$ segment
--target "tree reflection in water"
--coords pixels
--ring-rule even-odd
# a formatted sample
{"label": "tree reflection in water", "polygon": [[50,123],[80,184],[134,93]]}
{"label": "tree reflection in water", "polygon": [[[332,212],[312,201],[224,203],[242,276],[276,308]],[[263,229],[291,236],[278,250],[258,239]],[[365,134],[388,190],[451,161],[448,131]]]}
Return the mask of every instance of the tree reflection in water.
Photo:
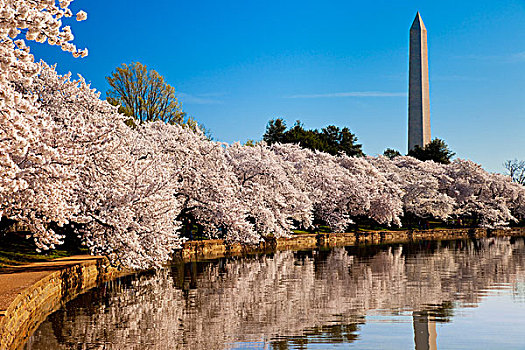
{"label": "tree reflection in water", "polygon": [[360,325],[365,323],[367,314],[384,315],[413,315],[414,332],[417,349],[435,349],[435,322],[449,322],[457,306],[476,306],[490,288],[507,288],[518,298],[524,298],[525,245],[523,238],[492,238],[472,241],[428,242],[409,245],[352,247],[302,252],[283,251],[254,257],[222,259],[215,261],[174,265],[169,268],[128,277],[110,282],[79,297],[49,317],[29,340],[26,349],[215,349],[235,348],[240,343],[254,343],[274,349],[304,349],[316,343],[350,343],[359,338]]}

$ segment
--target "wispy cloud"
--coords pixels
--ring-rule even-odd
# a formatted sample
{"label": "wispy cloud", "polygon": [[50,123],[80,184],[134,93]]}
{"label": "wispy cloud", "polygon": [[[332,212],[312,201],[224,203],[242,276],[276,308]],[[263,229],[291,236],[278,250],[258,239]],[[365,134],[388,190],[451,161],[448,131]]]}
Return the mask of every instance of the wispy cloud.
{"label": "wispy cloud", "polygon": [[178,96],[179,100],[184,104],[199,104],[203,105],[212,104],[221,104],[224,102],[217,98],[226,95],[223,93],[215,93],[195,94],[183,93],[179,93]]}
{"label": "wispy cloud", "polygon": [[525,51],[521,51],[523,52],[519,52],[512,55],[511,58],[512,61],[517,62],[515,61],[521,62],[525,61]]}
{"label": "wispy cloud", "polygon": [[504,56],[493,55],[485,54],[467,54],[465,55],[458,55],[452,56],[459,59],[481,60],[491,60],[500,59]]}
{"label": "wispy cloud", "polygon": [[525,61],[525,51],[521,51],[523,52],[518,52],[509,54],[495,55],[485,54],[487,55],[481,54],[475,54],[455,56],[455,57],[459,58],[476,60],[493,61],[497,61],[507,63],[521,62]]}
{"label": "wispy cloud", "polygon": [[408,93],[404,92],[391,92],[369,91],[365,91],[363,92],[339,92],[333,93],[311,94],[300,94],[288,96],[285,96],[285,98],[298,99],[304,99],[327,98],[354,97],[406,97]]}
{"label": "wispy cloud", "polygon": [[435,75],[437,76],[432,76],[430,77],[430,81],[451,81],[455,82],[462,81],[483,81],[487,79],[484,77],[474,77],[470,76],[454,75]]}

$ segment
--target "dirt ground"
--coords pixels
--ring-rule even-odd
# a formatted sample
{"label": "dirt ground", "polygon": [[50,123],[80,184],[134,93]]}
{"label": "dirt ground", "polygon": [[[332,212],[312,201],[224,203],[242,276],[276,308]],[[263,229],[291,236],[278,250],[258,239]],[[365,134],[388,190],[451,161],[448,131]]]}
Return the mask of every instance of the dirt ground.
{"label": "dirt ground", "polygon": [[91,260],[96,260],[98,257],[87,255],[76,255],[44,262],[39,262],[18,266],[0,268],[0,313],[8,308],[9,304],[15,299],[18,294],[38,281],[49,274],[69,266]]}

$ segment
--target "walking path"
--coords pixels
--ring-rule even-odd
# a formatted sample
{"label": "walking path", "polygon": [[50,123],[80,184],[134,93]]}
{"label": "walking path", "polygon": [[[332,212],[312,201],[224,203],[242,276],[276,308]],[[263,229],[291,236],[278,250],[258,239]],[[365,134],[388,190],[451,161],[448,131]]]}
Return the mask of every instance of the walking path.
{"label": "walking path", "polygon": [[0,315],[5,311],[18,294],[34,284],[41,279],[54,272],[75,264],[99,259],[101,257],[86,255],[76,255],[57,259],[49,261],[33,263],[26,265],[0,268]]}

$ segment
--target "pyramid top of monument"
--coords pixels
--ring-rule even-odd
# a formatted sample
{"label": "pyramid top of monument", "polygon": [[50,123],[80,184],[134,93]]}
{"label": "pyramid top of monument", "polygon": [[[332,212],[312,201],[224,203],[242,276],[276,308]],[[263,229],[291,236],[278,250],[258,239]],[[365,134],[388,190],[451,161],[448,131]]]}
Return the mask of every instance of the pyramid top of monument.
{"label": "pyramid top of monument", "polygon": [[426,28],[421,17],[419,12],[417,12],[416,16],[412,24],[411,29],[414,29],[421,30],[419,29],[426,30]]}

